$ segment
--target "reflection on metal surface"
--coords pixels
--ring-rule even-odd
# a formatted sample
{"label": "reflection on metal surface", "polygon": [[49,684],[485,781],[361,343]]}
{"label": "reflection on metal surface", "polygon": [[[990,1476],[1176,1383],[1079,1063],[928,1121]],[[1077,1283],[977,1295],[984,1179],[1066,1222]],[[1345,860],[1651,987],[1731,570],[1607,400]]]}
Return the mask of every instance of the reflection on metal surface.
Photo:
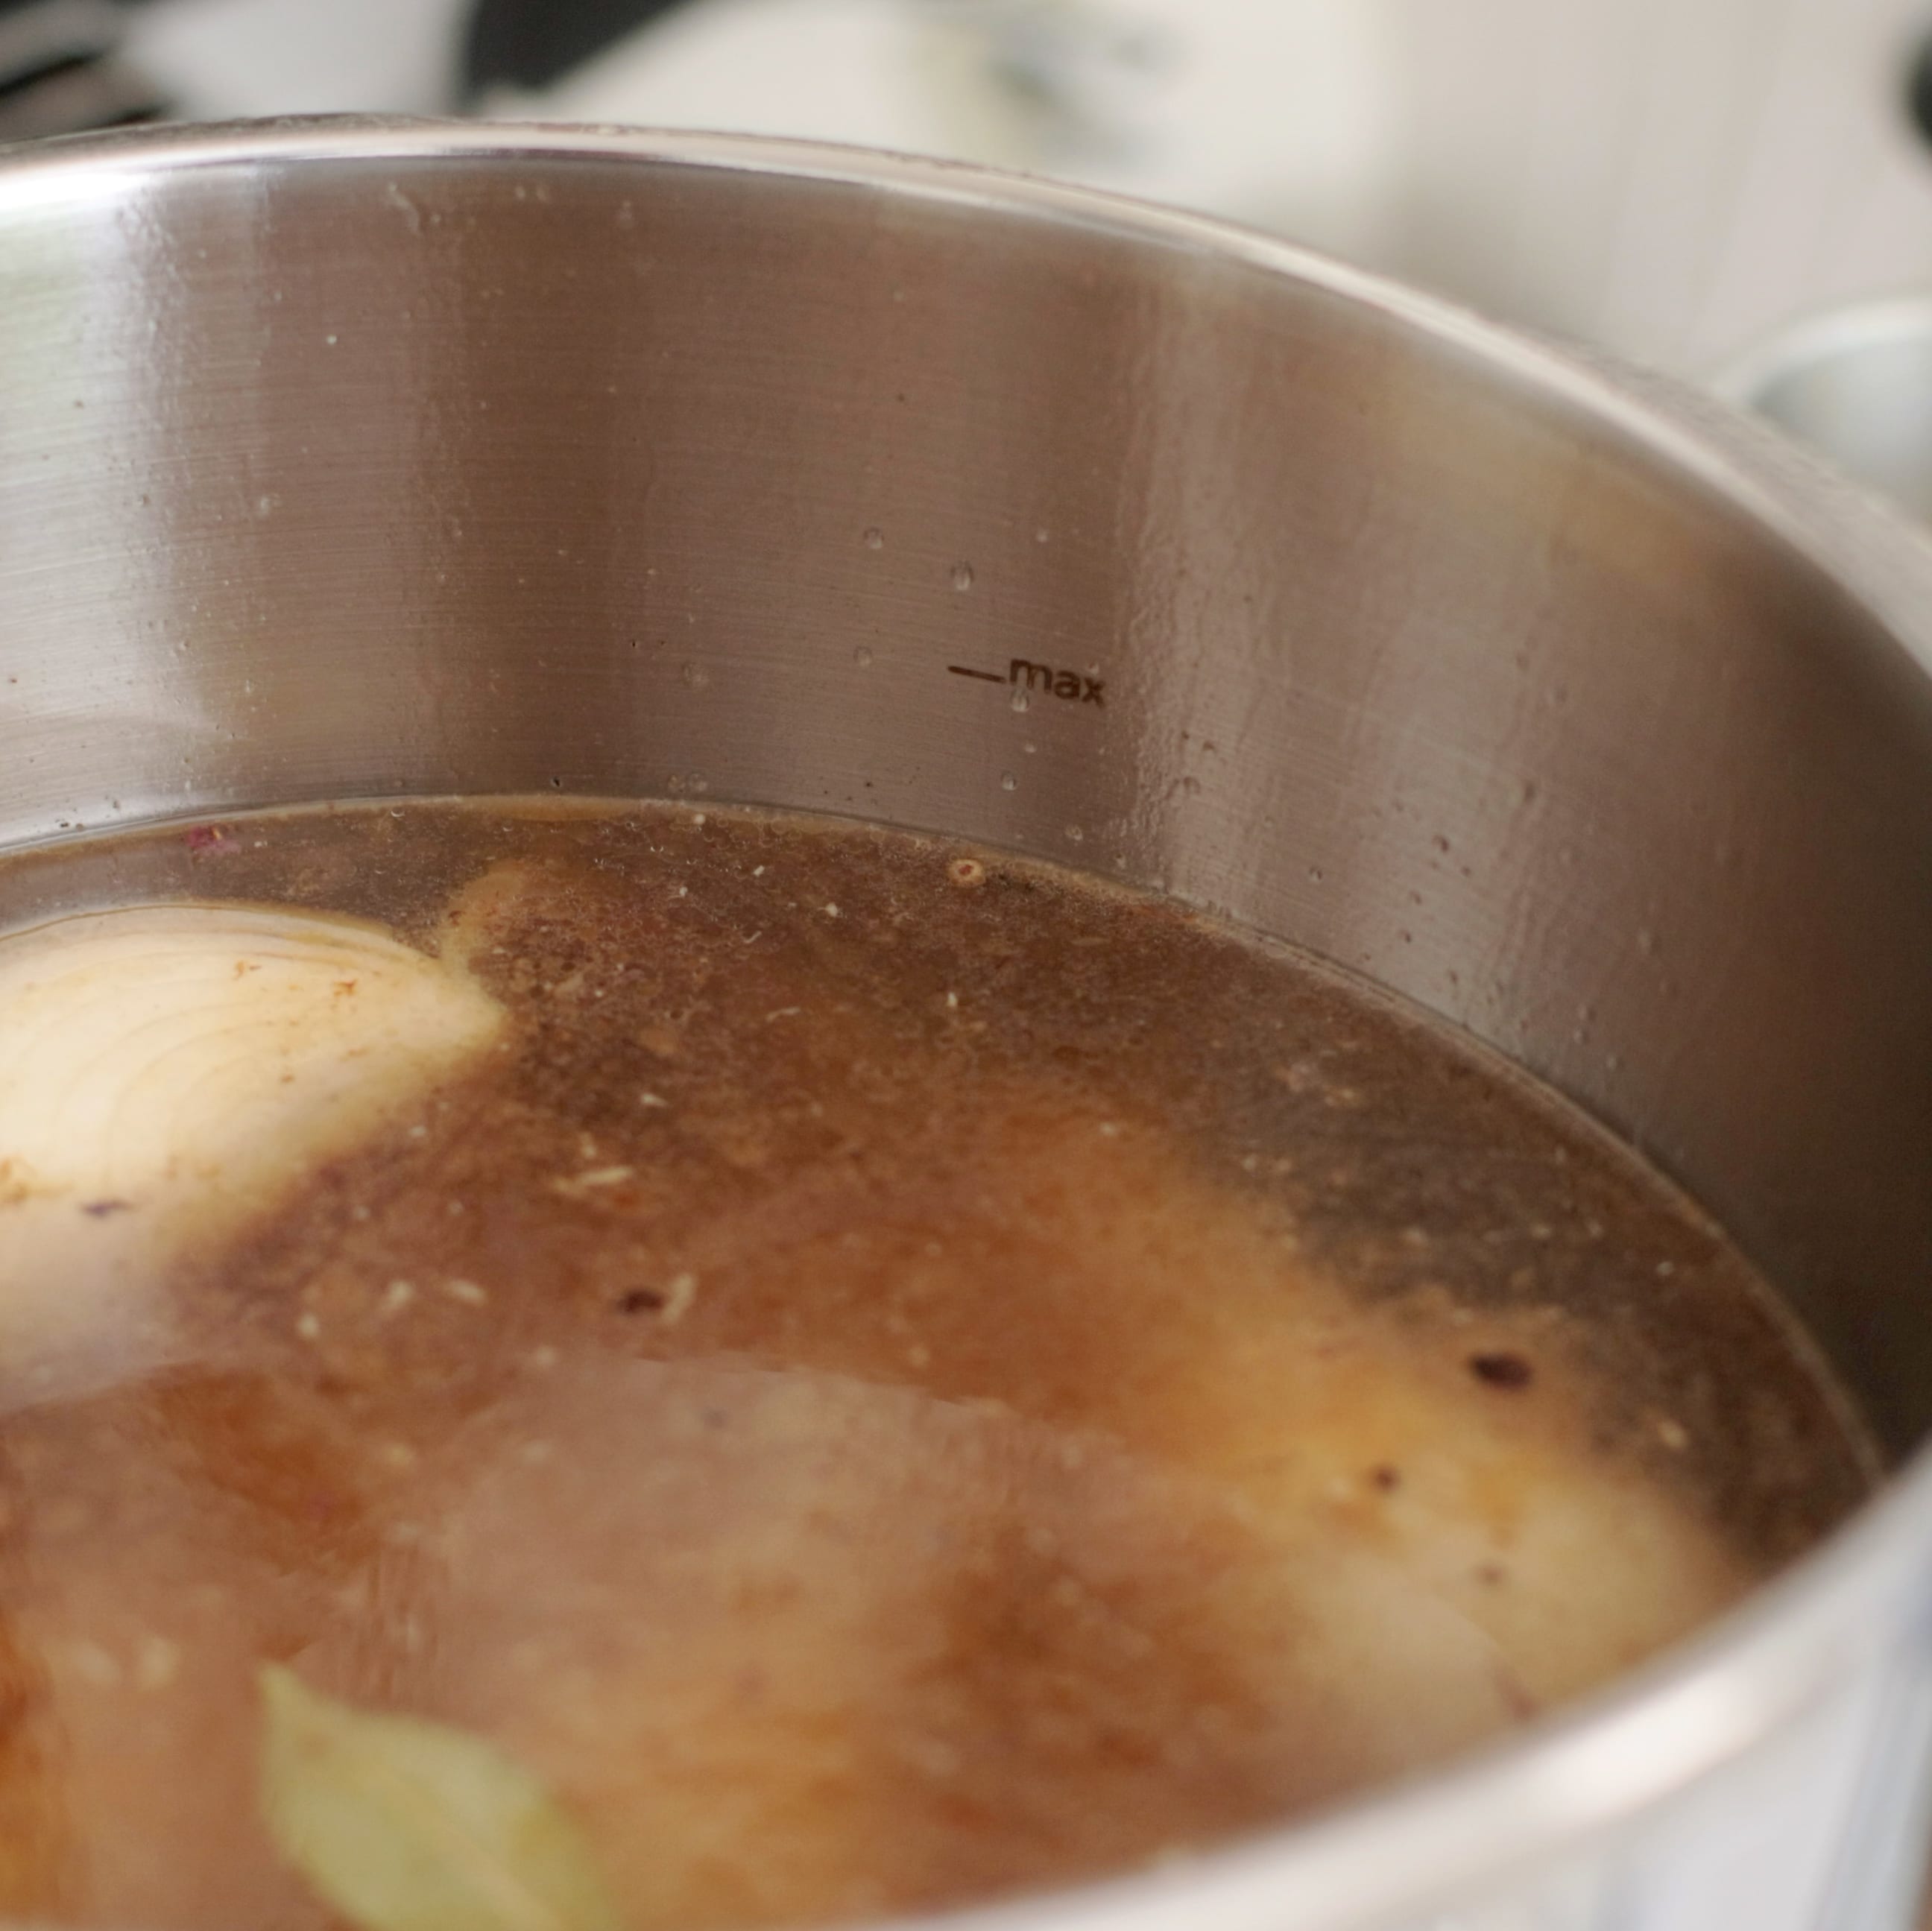
{"label": "reflection on metal surface", "polygon": [[[1689,1180],[1791,1293],[1901,1456],[1932,1431],[1932,1324],[1924,1318],[1932,1162],[1932,562],[1722,412],[1603,376],[1403,292],[1196,220],[930,163],[726,140],[368,124],[114,139],[0,165],[0,838],[320,797],[487,790],[705,795],[856,814],[1077,861],[1300,941],[1461,1023],[1583,1099]],[[1181,1870],[956,1921],[1037,1931],[1707,1931],[1715,1897],[1757,1931],[1822,1931],[1836,1861],[1895,1853],[1914,1819],[1870,1800],[1864,1774],[1901,1672],[1916,1671],[1932,1541],[1932,1474],[1922,1469],[1784,1587],[1637,1686],[1459,1774]]]}

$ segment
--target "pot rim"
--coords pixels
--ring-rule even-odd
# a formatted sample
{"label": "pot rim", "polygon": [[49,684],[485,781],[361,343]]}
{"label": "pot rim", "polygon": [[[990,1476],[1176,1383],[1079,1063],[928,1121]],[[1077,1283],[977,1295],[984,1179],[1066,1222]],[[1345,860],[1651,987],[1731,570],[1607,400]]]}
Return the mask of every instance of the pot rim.
{"label": "pot rim", "polygon": [[[1170,1866],[895,1924],[978,1931],[1280,1931],[1289,1900],[1298,1926],[1360,1931],[1412,1912],[1444,1910],[1472,1892],[1610,1834],[1816,1707],[1869,1656],[1886,1606],[1903,1622],[1932,1570],[1932,1448],[1922,1445],[1871,1501],[1813,1551],[1712,1626],[1604,1689],[1448,1766]],[[631,127],[333,115],[122,130],[0,150],[0,217],[130,189],[159,174],[256,163],[619,162],[796,178],[1059,223],[1152,247],[1238,262],[1374,310],[1520,388],[1586,412],[1727,502],[1859,604],[1922,675],[1932,676],[1932,544],[1794,445],[1723,403],[1610,358],[1494,322],[1453,302],[1225,220],[1091,190],[957,163],[815,142]]]}

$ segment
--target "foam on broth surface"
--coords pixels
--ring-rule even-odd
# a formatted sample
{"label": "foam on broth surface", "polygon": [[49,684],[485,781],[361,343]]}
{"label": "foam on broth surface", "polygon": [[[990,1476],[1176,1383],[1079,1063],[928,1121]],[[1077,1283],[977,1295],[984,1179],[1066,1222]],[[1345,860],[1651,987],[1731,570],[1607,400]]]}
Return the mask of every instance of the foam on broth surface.
{"label": "foam on broth surface", "polygon": [[513,804],[286,814],[102,841],[14,860],[0,875],[7,923],[168,899],[297,906],[380,921],[501,1008],[461,1068],[411,1090],[356,1146],[328,1146],[245,1219],[155,1236],[139,1287],[155,1345],[76,1378],[27,1339],[0,1351],[0,1909],[78,1924],[286,1931],[334,1922],[274,1852],[256,1806],[262,1661],[354,1702],[464,1726],[530,1765],[584,1822],[638,1931],[808,1922],[938,1906],[1128,1867],[1250,1829],[1444,1758],[1626,1669],[1726,1605],[1852,1507],[1869,1483],[1863,1445],[1767,1292],[1712,1225],[1586,1123],[1499,1066],[1319,970],[1168,906],[1022,862],[897,833],[737,813]]}

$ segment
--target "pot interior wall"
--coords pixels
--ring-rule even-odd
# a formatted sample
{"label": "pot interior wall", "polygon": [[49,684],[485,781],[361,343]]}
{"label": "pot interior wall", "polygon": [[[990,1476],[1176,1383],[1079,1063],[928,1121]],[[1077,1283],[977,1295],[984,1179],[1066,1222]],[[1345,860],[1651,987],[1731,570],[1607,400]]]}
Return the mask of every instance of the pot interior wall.
{"label": "pot interior wall", "polygon": [[1576,1096],[1686,1180],[1782,1282],[1898,1450],[1931,1423],[1932,708],[1923,673],[1849,601],[1718,492],[1498,351],[1240,256],[1118,223],[999,203],[935,173],[923,190],[590,154],[245,158],[152,169],[137,142],[106,160],[15,161],[0,191],[0,837],[19,841],[166,814],[358,795],[543,790],[758,801],[948,830],[1160,886],[1326,955],[1462,1024]]}

